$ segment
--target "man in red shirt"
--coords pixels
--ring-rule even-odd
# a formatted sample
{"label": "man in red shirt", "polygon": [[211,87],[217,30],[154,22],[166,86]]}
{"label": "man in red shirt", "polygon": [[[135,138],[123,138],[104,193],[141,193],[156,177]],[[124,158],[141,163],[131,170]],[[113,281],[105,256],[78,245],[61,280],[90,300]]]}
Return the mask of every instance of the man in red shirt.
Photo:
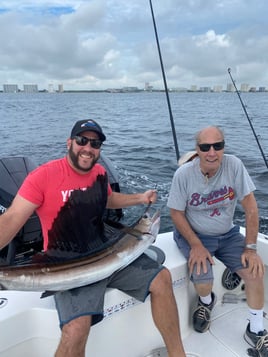
{"label": "man in red shirt", "polygon": [[[105,208],[121,208],[139,204],[146,204],[156,201],[157,196],[155,190],[149,190],[142,193],[132,194],[125,194],[112,191],[108,182],[106,170],[96,162],[99,158],[101,145],[106,138],[100,126],[94,120],[81,120],[76,122],[67,141],[68,152],[66,157],[48,162],[31,172],[26,178],[8,210],[0,216],[0,249],[10,242],[35,210],[40,218],[44,240],[44,251],[53,253],[59,239],[69,252],[71,257],[84,254],[102,246],[105,242],[105,237],[103,233],[102,218]],[[177,307],[172,288],[171,277],[168,270],[144,254],[127,267],[96,283],[66,291],[56,292],[54,296],[62,331],[61,339],[55,357],[81,357],[85,355],[85,349],[90,327],[103,319],[103,309],[104,295],[107,287],[114,287],[143,302],[150,293],[154,321],[162,336],[167,347],[169,357],[186,357],[181,340]]]}

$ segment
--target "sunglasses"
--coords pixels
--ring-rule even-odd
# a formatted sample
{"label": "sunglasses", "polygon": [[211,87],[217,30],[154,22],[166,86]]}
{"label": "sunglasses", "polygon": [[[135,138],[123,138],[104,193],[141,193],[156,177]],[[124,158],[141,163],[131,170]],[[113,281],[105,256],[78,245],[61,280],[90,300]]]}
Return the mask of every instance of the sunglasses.
{"label": "sunglasses", "polygon": [[198,146],[200,150],[200,151],[204,152],[208,152],[210,150],[211,146],[212,146],[215,151],[219,151],[223,149],[225,144],[225,143],[224,139],[223,141],[210,144],[205,143],[203,144],[198,144]]}
{"label": "sunglasses", "polygon": [[89,143],[90,143],[91,147],[95,149],[100,149],[101,146],[103,142],[101,140],[97,139],[93,139],[82,136],[74,136],[75,141],[77,145],[81,146],[85,146]]}

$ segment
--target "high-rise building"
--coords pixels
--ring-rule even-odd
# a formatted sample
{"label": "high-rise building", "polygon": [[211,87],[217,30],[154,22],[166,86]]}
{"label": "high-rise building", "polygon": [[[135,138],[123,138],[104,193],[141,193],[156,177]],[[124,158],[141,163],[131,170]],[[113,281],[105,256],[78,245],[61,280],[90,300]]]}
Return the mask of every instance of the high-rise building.
{"label": "high-rise building", "polygon": [[204,86],[206,87],[200,87],[200,91],[203,92],[211,92],[211,87]]}
{"label": "high-rise building", "polygon": [[242,83],[240,89],[241,92],[248,92],[249,90],[249,84]]}
{"label": "high-rise building", "polygon": [[54,87],[53,83],[50,83],[48,87],[48,92],[50,93],[54,93]]}
{"label": "high-rise building", "polygon": [[149,82],[146,82],[145,85],[144,90],[147,91],[152,91],[153,90],[153,86],[151,86]]}
{"label": "high-rise building", "polygon": [[191,85],[190,90],[192,92],[196,92],[198,90],[197,85]]}
{"label": "high-rise building", "polygon": [[23,87],[24,92],[27,93],[38,93],[38,85],[36,84],[24,84]]}
{"label": "high-rise building", "polygon": [[233,84],[232,83],[228,83],[226,89],[227,92],[234,92],[235,90],[235,88]]}
{"label": "high-rise building", "polygon": [[20,90],[18,90],[18,85],[16,84],[4,84],[3,87],[3,92],[6,93],[16,93]]}
{"label": "high-rise building", "polygon": [[215,85],[213,88],[213,92],[222,92],[222,86],[220,85]]}
{"label": "high-rise building", "polygon": [[63,91],[64,93],[63,84],[59,84],[58,87],[58,91],[59,93],[63,93]]}

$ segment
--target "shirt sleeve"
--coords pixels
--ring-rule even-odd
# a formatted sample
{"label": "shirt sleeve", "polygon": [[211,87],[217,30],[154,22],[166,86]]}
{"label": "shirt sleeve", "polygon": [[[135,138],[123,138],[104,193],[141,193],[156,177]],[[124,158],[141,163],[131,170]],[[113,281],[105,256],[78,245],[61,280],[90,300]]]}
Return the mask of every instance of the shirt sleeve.
{"label": "shirt sleeve", "polygon": [[186,175],[186,173],[183,167],[178,169],[177,169],[173,177],[169,194],[167,205],[170,208],[175,209],[180,211],[184,211],[186,207],[187,201],[187,191],[186,187],[187,183],[185,179]]}
{"label": "shirt sleeve", "polygon": [[235,172],[235,184],[237,197],[238,201],[242,201],[244,197],[248,195],[255,190],[256,190],[256,188],[251,178],[248,173],[248,172],[243,163],[239,158],[233,156],[231,162],[230,160],[230,164],[234,167],[230,169]]}
{"label": "shirt sleeve", "polygon": [[42,167],[38,167],[38,168],[28,174],[18,191],[18,194],[24,198],[25,199],[39,206],[41,205],[44,199],[44,193],[43,188],[45,183],[47,179],[47,176],[44,168]]}

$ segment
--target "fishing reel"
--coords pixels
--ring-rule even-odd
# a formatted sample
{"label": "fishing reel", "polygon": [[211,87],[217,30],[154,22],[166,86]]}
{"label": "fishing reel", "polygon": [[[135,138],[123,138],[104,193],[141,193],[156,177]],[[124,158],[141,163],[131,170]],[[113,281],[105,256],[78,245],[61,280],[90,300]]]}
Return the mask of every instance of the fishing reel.
{"label": "fishing reel", "polygon": [[232,273],[230,269],[226,268],[223,273],[222,278],[222,286],[228,290],[233,290],[238,287],[241,281],[241,277],[237,274],[236,273]]}

